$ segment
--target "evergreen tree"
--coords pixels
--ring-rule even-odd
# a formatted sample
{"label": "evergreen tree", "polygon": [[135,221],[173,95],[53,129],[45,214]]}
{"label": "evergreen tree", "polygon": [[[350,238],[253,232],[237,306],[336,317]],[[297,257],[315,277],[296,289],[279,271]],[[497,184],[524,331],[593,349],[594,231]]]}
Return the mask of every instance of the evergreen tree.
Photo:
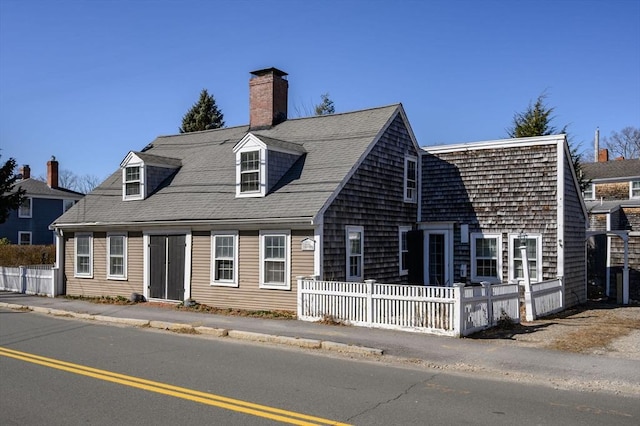
{"label": "evergreen tree", "polygon": [[220,128],[225,126],[223,114],[218,108],[213,95],[209,95],[206,89],[202,89],[199,99],[183,117],[182,121],[182,125],[179,129],[179,133],[185,133]]}
{"label": "evergreen tree", "polygon": [[16,166],[16,161],[11,157],[0,169],[0,223],[4,223],[8,217],[10,212],[19,208],[25,198],[25,191],[21,188],[16,191],[13,191],[14,185],[18,178],[14,174],[14,170]]}
{"label": "evergreen tree", "polygon": [[329,98],[329,92],[321,95],[322,102],[315,106],[315,115],[325,115],[334,114],[335,112],[334,102]]}

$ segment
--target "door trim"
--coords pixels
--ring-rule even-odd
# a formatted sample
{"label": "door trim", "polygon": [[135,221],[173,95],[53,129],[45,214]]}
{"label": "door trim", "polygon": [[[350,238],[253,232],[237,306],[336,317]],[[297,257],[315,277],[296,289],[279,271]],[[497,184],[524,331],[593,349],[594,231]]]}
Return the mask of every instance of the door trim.
{"label": "door trim", "polygon": [[[149,237],[152,235],[185,235],[185,249],[184,272],[184,300],[191,299],[191,284],[192,254],[192,234],[190,229],[172,229],[170,230],[159,230],[143,231],[143,266],[144,270],[143,279],[143,289],[142,293],[147,301],[149,298],[150,272],[149,246]],[[162,299],[152,299],[155,300],[164,300]]]}
{"label": "door trim", "polygon": [[[444,235],[444,245],[445,263],[444,274],[445,282],[442,286],[452,286],[454,278],[453,255],[454,231],[454,222],[438,222],[436,223],[422,223],[418,224],[418,229],[423,230],[424,234],[423,239],[423,267],[424,281],[429,281],[429,235],[431,234]],[[434,285],[436,284],[430,283],[428,285]]]}

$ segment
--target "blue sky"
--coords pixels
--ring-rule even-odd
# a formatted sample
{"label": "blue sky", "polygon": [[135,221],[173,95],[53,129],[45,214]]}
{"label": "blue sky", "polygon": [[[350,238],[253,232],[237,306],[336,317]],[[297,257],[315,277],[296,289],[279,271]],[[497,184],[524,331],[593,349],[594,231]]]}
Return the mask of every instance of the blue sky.
{"label": "blue sky", "polygon": [[0,154],[4,163],[10,156],[31,167],[32,175],[44,175],[48,158],[55,154],[62,168],[79,176],[92,175],[102,179],[113,173],[130,150],[139,150],[159,135],[176,134],[186,111],[193,105],[203,87],[213,94],[228,126],[248,124],[248,72],[274,66],[288,73],[290,117],[320,101],[320,95],[328,91],[338,113],[402,102],[420,146],[505,138],[515,112],[521,112],[544,91],[548,105],[555,108],[555,125],[560,128],[566,124],[573,139],[591,157],[596,126],[604,137],[627,126],[640,127],[640,0],[404,1],[340,1],[46,0],[0,0]]}

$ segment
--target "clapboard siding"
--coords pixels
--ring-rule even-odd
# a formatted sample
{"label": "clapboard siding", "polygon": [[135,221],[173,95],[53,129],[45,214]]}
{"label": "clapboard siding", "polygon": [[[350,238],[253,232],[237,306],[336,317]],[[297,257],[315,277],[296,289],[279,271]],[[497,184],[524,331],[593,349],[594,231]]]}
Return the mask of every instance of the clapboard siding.
{"label": "clapboard siding", "polygon": [[418,155],[404,121],[398,114],[326,211],[324,215],[324,246],[323,279],[342,281],[346,279],[346,258],[345,227],[349,225],[364,227],[364,278],[387,282],[402,282],[407,278],[399,276],[399,255],[398,226],[414,226],[417,218],[417,203],[404,203],[404,167],[405,155],[417,156]]}

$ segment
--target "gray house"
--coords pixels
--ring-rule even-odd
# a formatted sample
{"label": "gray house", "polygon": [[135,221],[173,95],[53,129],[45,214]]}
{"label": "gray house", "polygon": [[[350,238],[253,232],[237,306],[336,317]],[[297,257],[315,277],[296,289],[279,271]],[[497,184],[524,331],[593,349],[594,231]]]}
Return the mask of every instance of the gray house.
{"label": "gray house", "polygon": [[[254,71],[250,80],[250,125],[160,137],[141,150],[127,153],[117,171],[53,224],[63,256],[58,259],[68,294],[93,296],[143,294],[147,299],[182,301],[190,298],[208,305],[243,309],[296,310],[297,276],[314,276],[324,280],[359,281],[370,279],[388,283],[432,285],[449,285],[463,279],[471,285],[488,279],[492,259],[472,257],[469,252],[493,243],[476,238],[478,232],[502,233],[499,252],[501,273],[492,282],[509,281],[510,268],[518,268],[518,259],[509,260],[508,249],[512,233],[535,242],[536,268],[544,268],[537,278],[569,274],[575,303],[584,299],[584,277],[573,276],[573,268],[584,270],[584,232],[586,215],[579,195],[575,198],[575,182],[563,136],[497,144],[490,149],[466,148],[462,155],[456,146],[424,150],[419,147],[401,104],[339,114],[287,120],[287,73],[273,68]],[[502,152],[510,163],[502,175],[526,174],[532,161],[541,163],[540,172],[548,179],[538,197],[529,201],[533,188],[526,188],[504,202],[510,208],[483,204],[472,191],[480,185],[499,185],[499,196],[509,184],[497,179],[473,182],[473,173],[454,179],[470,157],[489,157],[476,167],[493,169]],[[527,223],[530,207],[544,197],[546,219]],[[449,193],[446,204],[436,197],[437,188]],[[583,245],[575,245],[569,234],[575,230]]]}

